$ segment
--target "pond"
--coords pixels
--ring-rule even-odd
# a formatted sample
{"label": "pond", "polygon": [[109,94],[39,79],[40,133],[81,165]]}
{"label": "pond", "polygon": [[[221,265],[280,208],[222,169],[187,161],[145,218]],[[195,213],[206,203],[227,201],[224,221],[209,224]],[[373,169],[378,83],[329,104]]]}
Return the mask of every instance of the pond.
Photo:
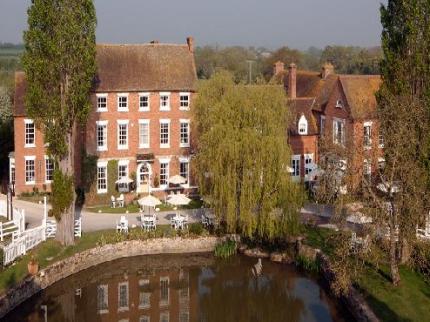
{"label": "pond", "polygon": [[67,321],[92,322],[96,321],[137,322],[240,321],[271,321],[351,321],[352,319],[340,305],[328,295],[316,279],[298,270],[293,266],[278,264],[263,260],[261,274],[256,274],[258,259],[237,256],[227,260],[216,259],[210,254],[197,254],[195,255],[168,255],[135,257],[109,262],[81,272],[59,282],[30,299],[5,317],[4,321],[17,321],[40,322]]}

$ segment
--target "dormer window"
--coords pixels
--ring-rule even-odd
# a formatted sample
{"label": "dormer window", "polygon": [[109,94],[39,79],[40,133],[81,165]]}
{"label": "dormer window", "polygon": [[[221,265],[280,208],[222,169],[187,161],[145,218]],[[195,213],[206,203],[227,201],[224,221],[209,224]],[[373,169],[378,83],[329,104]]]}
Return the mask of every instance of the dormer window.
{"label": "dormer window", "polygon": [[343,103],[341,99],[338,99],[336,103],[336,107],[339,108],[343,108]]}
{"label": "dormer window", "polygon": [[308,123],[306,117],[303,115],[302,115],[299,120],[298,127],[298,131],[300,135],[307,135],[308,133]]}

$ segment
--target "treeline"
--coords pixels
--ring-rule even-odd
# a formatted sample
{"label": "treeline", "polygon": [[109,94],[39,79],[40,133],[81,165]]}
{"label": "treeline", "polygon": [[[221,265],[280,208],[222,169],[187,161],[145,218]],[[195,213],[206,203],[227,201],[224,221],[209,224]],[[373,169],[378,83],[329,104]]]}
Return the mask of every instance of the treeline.
{"label": "treeline", "polygon": [[231,72],[234,76],[236,82],[249,82],[250,77],[253,83],[259,79],[269,80],[272,76],[273,64],[278,61],[284,62],[286,66],[293,62],[301,69],[312,71],[319,71],[323,63],[327,62],[331,62],[335,67],[336,72],[340,74],[379,74],[379,63],[382,58],[382,52],[380,47],[367,48],[348,46],[328,46],[323,49],[312,47],[304,51],[289,48],[285,46],[274,51],[270,51],[262,47],[243,47],[237,46],[229,47],[205,46],[196,48],[195,55],[197,72],[199,79],[209,79],[214,72],[219,69],[225,69]]}

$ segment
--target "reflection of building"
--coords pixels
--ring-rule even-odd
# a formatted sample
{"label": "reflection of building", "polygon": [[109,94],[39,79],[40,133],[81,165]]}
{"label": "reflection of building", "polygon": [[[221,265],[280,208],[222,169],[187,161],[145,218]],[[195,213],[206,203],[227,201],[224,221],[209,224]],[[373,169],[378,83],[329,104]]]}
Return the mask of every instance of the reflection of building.
{"label": "reflection of building", "polygon": [[125,322],[131,321],[148,322],[152,321],[169,322],[173,321],[188,322],[197,318],[191,309],[192,306],[197,307],[197,293],[190,299],[190,290],[191,284],[197,285],[197,281],[190,281],[189,271],[184,269],[173,269],[169,270],[158,270],[130,275],[126,273],[122,275],[118,274],[97,285],[88,286],[82,290],[82,296],[75,301],[80,310],[76,313],[77,320],[91,320],[87,318],[98,316],[97,321],[118,321]]}
{"label": "reflection of building", "polygon": [[[192,178],[190,174],[191,150],[192,143],[190,117],[197,77],[195,67],[193,38],[189,37],[186,44],[161,44],[157,42],[137,45],[97,45],[95,86],[90,98],[92,107],[84,131],[80,133],[76,151],[76,164],[81,164],[80,155],[84,146],[87,154],[98,157],[97,166],[94,172],[94,192],[98,195],[106,195],[111,185],[116,185],[119,192],[127,192],[133,187],[138,193],[163,192],[169,188],[169,176],[180,175],[185,178],[184,189],[192,189]],[[24,73],[16,72],[15,79],[14,122],[15,134],[15,153],[10,158],[11,170],[16,168],[16,193],[36,190],[50,190],[54,165],[47,155],[42,131],[37,128],[33,120],[27,117],[25,105],[26,81]],[[114,176],[108,174],[108,162],[117,160]],[[129,185],[130,180],[134,181],[134,185]]]}

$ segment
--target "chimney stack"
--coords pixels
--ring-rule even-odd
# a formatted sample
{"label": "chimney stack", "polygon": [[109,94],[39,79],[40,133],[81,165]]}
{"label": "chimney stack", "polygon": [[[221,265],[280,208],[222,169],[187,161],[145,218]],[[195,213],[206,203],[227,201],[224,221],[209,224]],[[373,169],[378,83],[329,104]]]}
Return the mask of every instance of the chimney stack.
{"label": "chimney stack", "polygon": [[334,74],[334,67],[330,62],[326,62],[322,67],[322,70],[321,75],[322,79],[326,79],[329,75]]}
{"label": "chimney stack", "polygon": [[284,63],[280,61],[276,61],[278,62],[274,63],[273,68],[273,75],[275,76],[283,72],[284,72]]}
{"label": "chimney stack", "polygon": [[289,66],[288,83],[288,95],[290,99],[296,99],[297,94],[296,89],[297,72],[297,68],[295,64],[293,63],[292,62]]}
{"label": "chimney stack", "polygon": [[187,37],[187,44],[190,52],[193,53],[194,51],[194,38],[192,37]]}

